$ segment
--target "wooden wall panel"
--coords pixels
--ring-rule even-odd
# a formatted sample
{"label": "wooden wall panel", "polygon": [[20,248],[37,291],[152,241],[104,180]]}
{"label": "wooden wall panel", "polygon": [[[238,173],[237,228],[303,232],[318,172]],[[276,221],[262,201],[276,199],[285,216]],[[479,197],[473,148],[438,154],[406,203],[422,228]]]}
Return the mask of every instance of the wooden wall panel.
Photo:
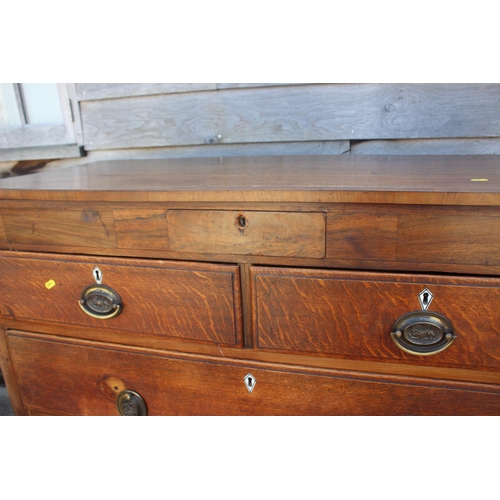
{"label": "wooden wall panel", "polygon": [[472,137],[489,137],[500,136],[500,84],[325,84],[222,90],[215,92],[195,92],[81,102],[81,107],[86,149],[98,149],[171,146],[221,143],[333,140],[396,139]]}
{"label": "wooden wall panel", "polygon": [[76,83],[77,98],[81,101],[101,99],[108,99],[137,96],[159,94],[164,94],[210,90],[215,90],[217,84],[211,83]]}
{"label": "wooden wall panel", "polygon": [[303,85],[304,84],[286,83],[76,83],[77,98],[81,101],[129,97],[135,96],[161,94],[179,93],[200,91],[239,88],[250,88],[276,86]]}
{"label": "wooden wall panel", "polygon": [[379,155],[471,155],[494,154],[500,154],[500,138],[466,138],[446,139],[441,139],[376,140],[368,141],[351,141],[350,148],[352,154]]}
{"label": "wooden wall panel", "polygon": [[262,87],[279,86],[302,85],[308,85],[305,83],[216,83],[216,87],[219,91],[220,89],[243,88],[253,88]]}
{"label": "wooden wall panel", "polygon": [[54,125],[34,125],[25,127],[13,128],[9,127],[0,129],[0,148],[5,149],[30,148],[31,147],[50,146],[65,145],[74,141],[70,140],[65,124],[56,124]]}
{"label": "wooden wall panel", "polygon": [[241,144],[222,144],[187,146],[178,146],[147,148],[101,150],[90,152],[88,157],[89,161],[125,159],[154,159],[210,157],[258,156],[305,155],[339,155],[349,152],[349,141],[302,141],[299,142],[257,143]]}

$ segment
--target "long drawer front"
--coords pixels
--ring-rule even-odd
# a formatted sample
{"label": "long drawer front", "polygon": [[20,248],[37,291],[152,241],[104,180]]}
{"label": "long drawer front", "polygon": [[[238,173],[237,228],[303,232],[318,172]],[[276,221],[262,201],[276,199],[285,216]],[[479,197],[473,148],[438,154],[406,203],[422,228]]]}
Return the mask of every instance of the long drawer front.
{"label": "long drawer front", "polygon": [[[241,346],[242,340],[240,283],[238,266],[232,265],[92,257],[66,257],[24,253],[0,252],[0,288],[4,291],[0,303],[0,316],[11,319],[77,326],[105,330],[112,337],[113,332],[129,332],[133,334],[202,342],[211,342],[223,345]],[[120,310],[115,316],[112,308],[106,309],[114,296],[112,292],[118,295]],[[97,281],[113,290],[103,289],[98,285]],[[78,303],[85,299],[84,308]],[[99,317],[99,311],[104,311],[104,316]]]}
{"label": "long drawer front", "polygon": [[500,279],[484,278],[357,272],[259,267],[252,267],[253,308],[253,330],[256,348],[268,351],[382,361],[395,361],[433,366],[456,367],[500,371]]}
{"label": "long drawer front", "polygon": [[329,370],[312,370],[289,366],[232,360],[228,361],[208,357],[186,356],[105,345],[98,343],[56,339],[43,335],[9,331],[7,335],[12,360],[16,370],[23,402],[30,414],[92,415],[144,414],[151,415],[446,415],[500,415],[500,386],[395,377]]}

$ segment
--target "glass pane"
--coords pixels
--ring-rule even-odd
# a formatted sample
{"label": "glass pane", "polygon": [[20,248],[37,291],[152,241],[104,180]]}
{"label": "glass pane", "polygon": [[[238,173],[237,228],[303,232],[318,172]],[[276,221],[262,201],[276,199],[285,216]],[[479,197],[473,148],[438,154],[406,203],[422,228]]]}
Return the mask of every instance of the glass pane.
{"label": "glass pane", "polygon": [[13,126],[18,127],[22,124],[19,112],[16,96],[14,89],[14,84],[10,83],[0,83],[0,126],[1,128]]}
{"label": "glass pane", "polygon": [[63,123],[63,119],[57,84],[55,83],[23,83],[22,86],[25,109],[28,124],[40,124]]}

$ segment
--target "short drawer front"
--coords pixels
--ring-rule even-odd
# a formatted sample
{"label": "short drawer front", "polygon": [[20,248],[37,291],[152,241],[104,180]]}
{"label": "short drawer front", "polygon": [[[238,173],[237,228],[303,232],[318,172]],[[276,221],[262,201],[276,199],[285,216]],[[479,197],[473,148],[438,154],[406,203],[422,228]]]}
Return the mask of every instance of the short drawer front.
{"label": "short drawer front", "polygon": [[[140,335],[208,342],[237,346],[241,345],[241,304],[238,267],[234,265],[219,265],[131,259],[111,259],[96,257],[52,257],[39,254],[24,254],[0,252],[0,283],[2,298],[0,302],[0,313],[5,318],[89,327],[106,330],[111,335],[113,331],[130,332]],[[108,319],[94,318],[84,312],[78,302],[87,286],[95,285],[93,271],[96,265],[101,272],[103,284],[113,289],[121,298],[123,310],[118,316]]]}
{"label": "short drawer front", "polygon": [[[500,387],[495,385],[473,384],[357,374],[350,372],[304,370],[274,366],[270,364],[215,360],[207,357],[192,357],[188,360],[156,352],[135,352],[130,349],[105,346],[101,344],[56,341],[41,335],[9,332],[8,341],[24,404],[30,414],[94,415],[117,415],[117,396],[125,390],[134,391],[143,399],[148,415],[406,415],[414,414],[445,415],[500,415]],[[253,389],[249,391],[244,381],[248,375],[252,375]]]}
{"label": "short drawer front", "polygon": [[170,210],[167,215],[169,230],[170,249],[174,251],[200,253],[300,257],[325,258],[326,225],[324,213],[260,212],[262,211],[210,211],[188,210]]}
{"label": "short drawer front", "polygon": [[[252,267],[253,307],[253,326],[256,349],[370,360],[400,360],[404,362],[454,367],[458,366],[481,369],[500,370],[500,279],[425,276],[376,273],[362,273]],[[422,309],[418,295],[427,288],[434,296],[427,310],[443,315],[451,321],[456,339],[442,352],[424,356],[408,354],[397,347],[391,335],[396,320],[407,313]]]}

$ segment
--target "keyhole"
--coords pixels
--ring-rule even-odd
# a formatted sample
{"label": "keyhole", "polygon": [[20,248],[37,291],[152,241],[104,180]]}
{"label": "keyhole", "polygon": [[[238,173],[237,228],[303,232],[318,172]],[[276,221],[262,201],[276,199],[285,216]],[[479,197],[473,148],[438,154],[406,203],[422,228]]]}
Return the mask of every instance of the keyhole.
{"label": "keyhole", "polygon": [[101,284],[102,280],[102,272],[98,269],[100,268],[95,267],[93,271],[93,275],[95,280],[97,284]]}
{"label": "keyhole", "polygon": [[253,382],[253,380],[250,376],[248,379],[248,385],[251,389]]}
{"label": "keyhole", "polygon": [[423,301],[424,305],[427,305],[428,303],[429,294],[426,291],[423,295]]}

